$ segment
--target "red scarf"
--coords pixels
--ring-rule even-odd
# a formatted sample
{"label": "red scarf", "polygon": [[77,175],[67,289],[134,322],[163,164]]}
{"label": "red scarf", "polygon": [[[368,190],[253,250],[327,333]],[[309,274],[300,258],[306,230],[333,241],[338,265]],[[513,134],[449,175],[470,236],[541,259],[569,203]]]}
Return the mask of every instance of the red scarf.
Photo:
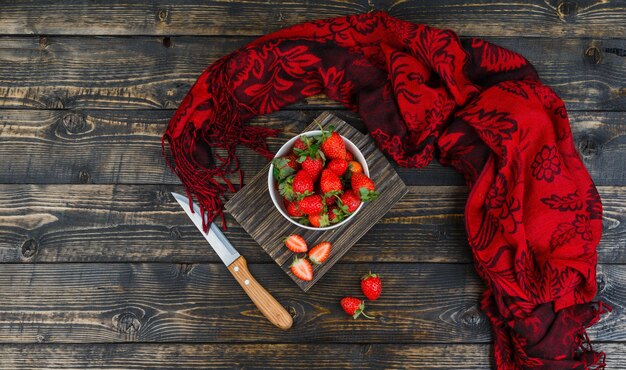
{"label": "red scarf", "polygon": [[418,168],[426,166],[436,154],[440,162],[462,173],[471,189],[465,212],[466,227],[478,274],[486,281],[488,287],[482,299],[482,308],[493,324],[496,365],[502,369],[585,369],[593,365],[604,366],[604,354],[592,351],[584,329],[596,322],[607,307],[591,301],[596,293],[596,247],[602,234],[602,207],[598,193],[575,148],[564,104],[552,90],[541,83],[533,67],[520,55],[476,38],[460,40],[455,33],[399,20],[380,12],[303,23],[263,37],[208,66],[180,105],[165,134],[175,163],[174,169],[188,191],[213,218],[222,214],[221,193],[236,190],[225,176],[239,171],[235,148],[241,143],[270,158],[264,139],[276,131],[244,124],[252,117],[272,112],[309,96],[323,93],[358,113],[380,148],[401,166]]}

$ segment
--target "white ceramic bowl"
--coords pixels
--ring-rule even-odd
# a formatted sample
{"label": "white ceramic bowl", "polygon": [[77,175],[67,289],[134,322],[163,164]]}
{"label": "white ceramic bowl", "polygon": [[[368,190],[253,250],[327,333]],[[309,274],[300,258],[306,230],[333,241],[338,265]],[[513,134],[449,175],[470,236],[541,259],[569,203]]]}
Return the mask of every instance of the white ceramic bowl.
{"label": "white ceramic bowl", "polygon": [[[271,163],[268,174],[268,187],[271,199],[275,206],[281,214],[284,217],[292,223],[302,228],[319,231],[334,229],[344,224],[353,218],[359,212],[363,205],[363,201],[359,206],[352,214],[341,222],[324,227],[315,227],[303,225],[299,223],[288,215],[284,206],[282,197],[275,187],[275,181],[273,174],[274,165]],[[363,168],[363,172],[369,177],[369,169],[362,153],[352,142],[345,137],[341,136],[345,144],[347,150],[353,154],[354,160],[359,162]],[[294,143],[300,135],[309,136],[321,135],[320,129],[303,133],[294,137],[284,144],[276,154],[275,157],[282,157],[286,155],[292,150]]]}

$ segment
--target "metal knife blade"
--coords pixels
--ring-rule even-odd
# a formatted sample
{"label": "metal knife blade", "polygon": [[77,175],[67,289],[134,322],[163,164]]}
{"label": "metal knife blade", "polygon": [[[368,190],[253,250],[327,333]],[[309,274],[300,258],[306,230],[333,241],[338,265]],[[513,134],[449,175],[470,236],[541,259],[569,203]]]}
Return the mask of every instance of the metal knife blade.
{"label": "metal knife blade", "polygon": [[172,195],[184,210],[185,212],[215,251],[226,266],[228,266],[237,259],[240,255],[237,251],[231,244],[215,223],[211,223],[207,234],[204,232],[202,227],[203,221],[202,217],[206,217],[206,215],[201,213],[199,206],[194,202],[192,203],[193,211],[189,206],[189,199],[186,197],[177,193],[172,192]]}

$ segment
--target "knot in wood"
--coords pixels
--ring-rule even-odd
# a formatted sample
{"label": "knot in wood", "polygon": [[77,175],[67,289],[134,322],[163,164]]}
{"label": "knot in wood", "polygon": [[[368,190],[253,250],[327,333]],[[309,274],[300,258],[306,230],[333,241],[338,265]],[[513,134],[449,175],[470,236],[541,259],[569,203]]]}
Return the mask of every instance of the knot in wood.
{"label": "knot in wood", "polygon": [[72,134],[76,134],[80,133],[84,130],[86,125],[83,117],[79,113],[73,112],[65,115],[62,120],[64,126],[67,133],[71,135]]}
{"label": "knot in wood", "polygon": [[602,61],[602,52],[599,48],[595,46],[591,46],[585,51],[585,55],[588,61],[592,64],[600,64]]}
{"label": "knot in wood", "polygon": [[606,279],[606,278],[603,273],[599,273],[596,275],[597,291],[599,293],[601,293],[605,289],[607,284]]}
{"label": "knot in wood", "polygon": [[46,49],[49,45],[49,41],[47,37],[48,36],[40,36],[39,41],[39,45],[40,49]]}
{"label": "knot in wood", "polygon": [[78,179],[79,183],[86,184],[91,182],[91,176],[88,171],[84,170],[80,170],[78,174]]}
{"label": "knot in wood", "polygon": [[460,314],[460,318],[459,316],[459,321],[462,325],[470,327],[477,327],[483,323],[483,318],[480,312],[477,307],[478,306],[473,305]]}
{"label": "knot in wood", "polygon": [[28,260],[32,259],[36,254],[38,251],[38,244],[35,239],[30,238],[23,242],[21,246],[21,254],[23,259]]}
{"label": "knot in wood", "polygon": [[169,233],[170,240],[171,239],[175,240],[179,240],[182,238],[182,234],[179,228],[180,227],[174,227],[170,228]]}
{"label": "knot in wood", "polygon": [[578,5],[575,1],[563,0],[557,4],[556,11],[559,18],[564,21],[571,21],[576,15],[578,11]]}
{"label": "knot in wood", "polygon": [[169,11],[166,9],[159,9],[158,13],[157,14],[157,18],[159,22],[164,22],[168,20],[169,15]]}
{"label": "knot in wood", "polygon": [[594,156],[598,153],[599,149],[599,145],[595,138],[590,135],[585,135],[578,143],[578,150],[580,154],[584,157],[590,157]]}
{"label": "knot in wood", "polygon": [[170,48],[172,44],[171,39],[172,38],[165,36],[167,37],[163,37],[162,41],[162,45],[166,48]]}
{"label": "knot in wood", "polygon": [[115,316],[114,316],[113,320],[115,325],[117,329],[120,333],[130,334],[134,334],[138,333],[141,327],[141,323],[140,322],[134,313],[127,311]]}

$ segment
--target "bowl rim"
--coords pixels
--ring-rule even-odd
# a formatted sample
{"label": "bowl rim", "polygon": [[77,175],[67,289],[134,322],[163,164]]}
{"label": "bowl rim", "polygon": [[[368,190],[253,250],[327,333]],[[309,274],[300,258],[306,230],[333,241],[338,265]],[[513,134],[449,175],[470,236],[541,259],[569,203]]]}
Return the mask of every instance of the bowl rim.
{"label": "bowl rim", "polygon": [[[360,211],[365,202],[361,202],[358,208],[348,217],[341,222],[324,227],[314,227],[300,224],[289,216],[278,203],[278,200],[282,200],[282,196],[280,196],[274,188],[273,167],[274,169],[273,161],[270,161],[270,165],[268,173],[268,190],[272,202],[281,215],[294,225],[308,230],[321,231],[331,230],[343,225],[350,221]],[[310,130],[296,135],[286,142],[275,154],[275,158],[285,155],[287,151],[300,136],[313,136],[321,134],[322,130]],[[343,141],[356,150],[358,154],[363,160],[358,162],[362,165],[364,173],[369,177],[369,169],[365,157],[360,149],[350,140],[343,135],[339,134]],[[357,160],[354,152],[355,160]]]}

